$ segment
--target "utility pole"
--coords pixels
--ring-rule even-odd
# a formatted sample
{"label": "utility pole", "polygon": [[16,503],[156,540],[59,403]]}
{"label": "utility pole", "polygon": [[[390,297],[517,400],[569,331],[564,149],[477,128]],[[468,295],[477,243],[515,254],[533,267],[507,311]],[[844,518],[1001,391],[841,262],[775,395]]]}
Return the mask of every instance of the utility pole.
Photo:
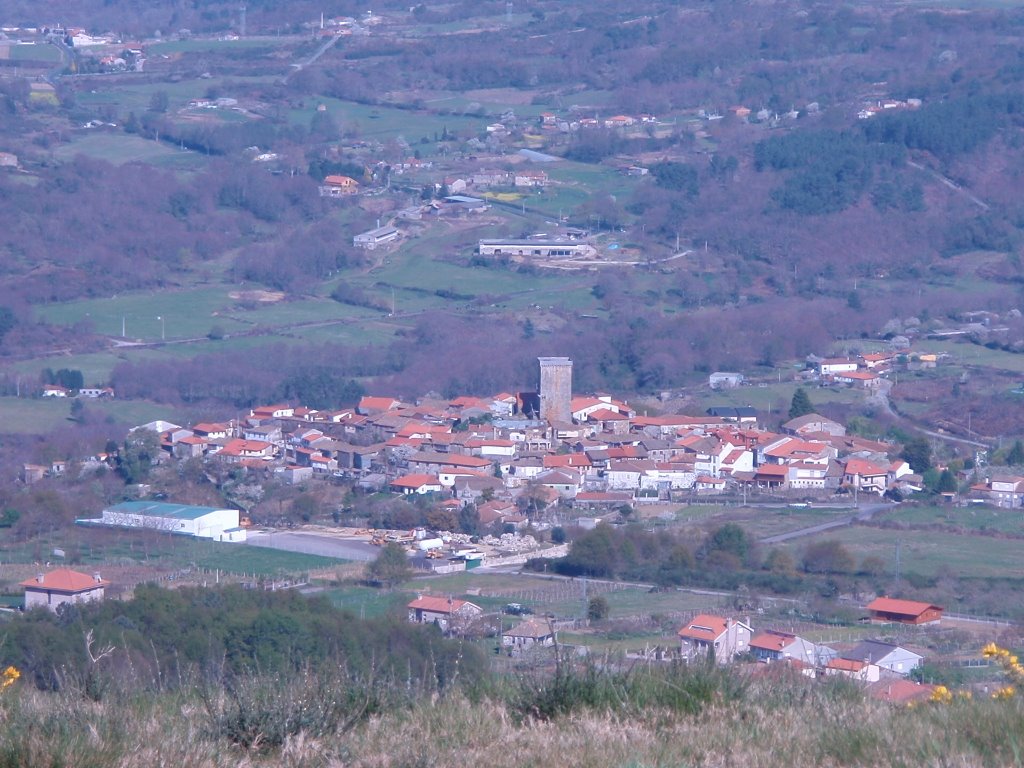
{"label": "utility pole", "polygon": [[895,545],[895,578],[896,586],[898,587],[900,579],[901,561],[901,540],[897,538]]}

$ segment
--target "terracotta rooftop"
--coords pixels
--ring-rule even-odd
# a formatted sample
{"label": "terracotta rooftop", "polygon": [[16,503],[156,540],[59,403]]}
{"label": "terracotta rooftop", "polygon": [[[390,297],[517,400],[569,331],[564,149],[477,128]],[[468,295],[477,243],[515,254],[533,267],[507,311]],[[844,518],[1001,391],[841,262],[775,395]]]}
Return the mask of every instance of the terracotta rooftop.
{"label": "terracotta rooftop", "polygon": [[109,582],[92,576],[68,569],[58,569],[37,577],[23,581],[20,585],[28,589],[57,591],[71,593],[83,592],[102,587],[108,586]]}

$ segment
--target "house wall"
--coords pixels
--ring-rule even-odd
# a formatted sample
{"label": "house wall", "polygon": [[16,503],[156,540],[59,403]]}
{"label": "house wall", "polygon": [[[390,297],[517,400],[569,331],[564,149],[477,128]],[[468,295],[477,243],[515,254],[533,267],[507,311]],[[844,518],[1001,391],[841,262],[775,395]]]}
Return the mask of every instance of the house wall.
{"label": "house wall", "polygon": [[29,587],[26,589],[24,601],[25,609],[29,610],[36,607],[43,607],[55,612],[60,605],[71,603],[85,603],[104,599],[105,589],[101,587],[77,593],[66,593],[47,590],[39,590]]}

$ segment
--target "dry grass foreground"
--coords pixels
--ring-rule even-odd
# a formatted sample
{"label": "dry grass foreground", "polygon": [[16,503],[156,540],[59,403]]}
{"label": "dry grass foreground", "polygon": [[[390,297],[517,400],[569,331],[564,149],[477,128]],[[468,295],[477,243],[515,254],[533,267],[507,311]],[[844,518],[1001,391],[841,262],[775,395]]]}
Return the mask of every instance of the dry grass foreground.
{"label": "dry grass foreground", "polygon": [[1005,701],[977,700],[897,708],[865,699],[852,687],[776,681],[752,685],[740,701],[717,703],[692,716],[651,708],[629,715],[587,710],[544,720],[518,718],[509,707],[490,697],[475,702],[462,695],[425,698],[410,708],[375,716],[353,728],[314,737],[303,731],[286,739],[280,748],[264,752],[236,747],[214,731],[209,707],[195,697],[171,694],[110,698],[99,704],[70,693],[48,694],[20,685],[0,698],[0,767],[59,766],[70,768],[148,768],[159,766],[206,768],[281,766],[292,768],[406,768],[465,765],[511,768],[554,766],[561,768],[681,768],[685,766],[763,768],[781,766],[1010,766],[1024,763],[1024,708],[1019,697]]}

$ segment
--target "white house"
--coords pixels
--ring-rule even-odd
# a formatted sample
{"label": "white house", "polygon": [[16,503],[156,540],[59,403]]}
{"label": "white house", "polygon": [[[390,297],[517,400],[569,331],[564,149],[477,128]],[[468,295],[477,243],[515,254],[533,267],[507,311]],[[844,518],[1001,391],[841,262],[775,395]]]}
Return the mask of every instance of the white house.
{"label": "white house", "polygon": [[752,633],[749,625],[741,621],[712,615],[699,614],[678,631],[681,654],[688,661],[697,661],[707,657],[709,653],[713,653],[715,661],[720,664],[728,663],[736,656],[747,651],[749,647]]}
{"label": "white house", "polygon": [[875,640],[864,640],[853,648],[841,654],[842,658],[852,661],[858,661],[873,665],[891,674],[905,677],[922,663],[924,657],[898,645]]}
{"label": "white house", "polygon": [[556,641],[556,636],[554,631],[547,622],[539,619],[528,619],[502,633],[502,644],[509,654],[517,654],[536,647],[553,647]]}
{"label": "white house", "polygon": [[858,361],[845,358],[833,358],[822,360],[819,364],[819,374],[822,376],[834,376],[835,374],[853,372],[858,370]]}
{"label": "white house", "polygon": [[482,614],[482,608],[468,601],[448,597],[420,596],[407,604],[408,620],[413,623],[430,624],[435,624],[444,632],[457,631]]}
{"label": "white house", "polygon": [[20,586],[25,588],[24,606],[26,610],[36,607],[43,607],[56,612],[60,605],[71,603],[81,603],[102,600],[109,582],[102,579],[99,574],[89,575],[67,569],[59,569],[46,574],[40,573],[37,577],[21,582]]}

